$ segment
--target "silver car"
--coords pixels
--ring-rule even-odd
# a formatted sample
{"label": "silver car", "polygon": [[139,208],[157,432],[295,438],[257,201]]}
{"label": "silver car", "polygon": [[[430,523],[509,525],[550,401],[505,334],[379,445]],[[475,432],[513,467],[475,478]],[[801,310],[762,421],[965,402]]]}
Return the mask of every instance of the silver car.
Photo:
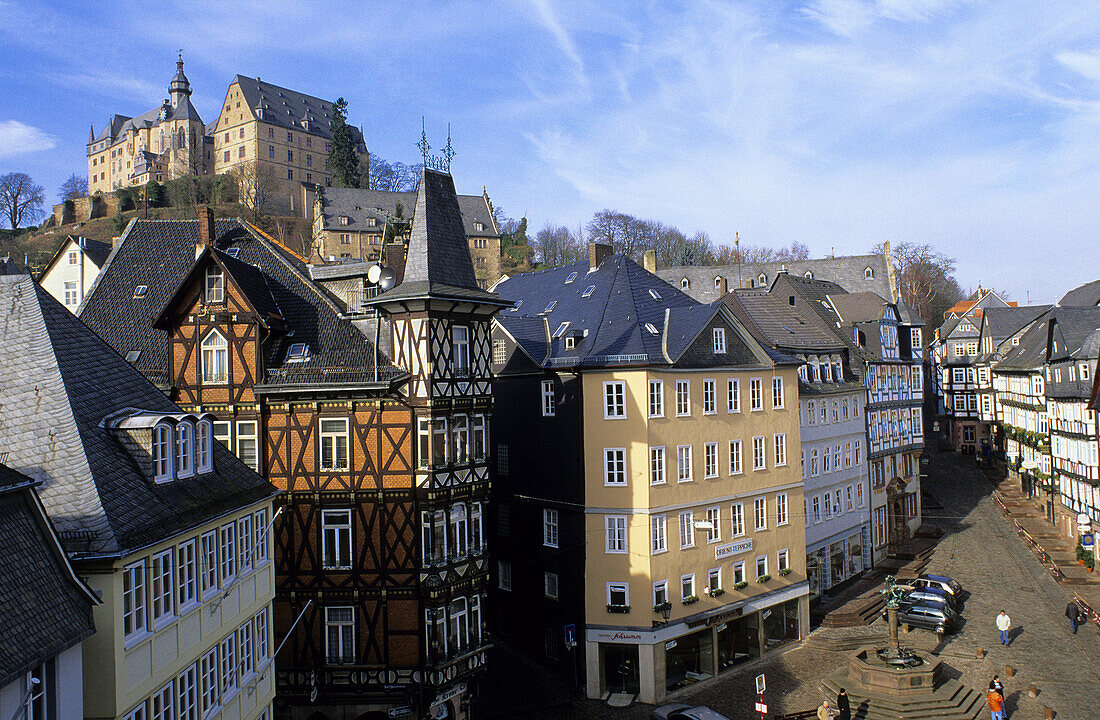
{"label": "silver car", "polygon": [[672,703],[654,709],[652,714],[653,720],[730,720],[725,716],[705,706],[693,706],[683,703]]}

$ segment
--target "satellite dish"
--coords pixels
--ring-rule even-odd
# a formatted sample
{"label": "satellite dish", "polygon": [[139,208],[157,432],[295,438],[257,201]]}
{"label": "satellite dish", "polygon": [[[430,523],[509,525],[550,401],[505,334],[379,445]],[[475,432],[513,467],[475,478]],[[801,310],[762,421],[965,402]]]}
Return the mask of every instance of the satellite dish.
{"label": "satellite dish", "polygon": [[378,283],[383,270],[382,266],[378,264],[374,264],[367,269],[367,278],[370,283],[374,284]]}
{"label": "satellite dish", "polygon": [[384,290],[388,290],[392,288],[396,285],[396,272],[391,268],[386,267],[382,270],[378,279],[378,285]]}

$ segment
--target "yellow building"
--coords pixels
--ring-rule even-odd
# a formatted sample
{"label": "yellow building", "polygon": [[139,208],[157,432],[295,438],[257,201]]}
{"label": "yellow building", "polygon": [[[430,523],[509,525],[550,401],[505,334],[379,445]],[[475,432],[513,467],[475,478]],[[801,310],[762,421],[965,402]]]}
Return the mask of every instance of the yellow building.
{"label": "yellow building", "polygon": [[[333,103],[253,78],[237,75],[228,87],[222,107],[214,126],[214,173],[219,174],[238,174],[262,192],[268,211],[304,215],[312,209],[304,199],[303,185],[327,185],[333,174],[325,167],[332,135]],[[369,164],[369,154],[358,129],[351,126],[362,166]]]}
{"label": "yellow building", "polygon": [[764,350],[725,306],[700,304],[624,257],[593,244],[588,261],[507,279],[495,291],[520,305],[499,315],[494,341],[495,396],[494,435],[499,457],[494,504],[508,523],[496,522],[498,633],[519,647],[557,665],[563,676],[582,673],[589,698],[623,691],[653,704],[668,694],[801,637],[809,630],[797,389],[799,360]]}
{"label": "yellow building", "polygon": [[144,184],[151,180],[162,182],[190,174],[206,174],[211,168],[212,152],[207,143],[205,125],[190,100],[192,91],[184,70],[181,55],[177,63],[177,72],[168,87],[168,97],[161,105],[135,117],[113,115],[98,136],[92,127],[87,145],[88,191],[90,195]]}

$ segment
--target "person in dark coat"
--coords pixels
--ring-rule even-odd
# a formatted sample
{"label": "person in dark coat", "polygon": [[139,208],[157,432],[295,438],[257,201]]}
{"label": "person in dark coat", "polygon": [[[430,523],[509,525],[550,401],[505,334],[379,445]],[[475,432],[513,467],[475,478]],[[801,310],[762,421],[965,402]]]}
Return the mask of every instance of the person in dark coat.
{"label": "person in dark coat", "polygon": [[836,720],[851,720],[851,715],[849,697],[846,692],[845,688],[841,688],[837,698],[837,709],[839,713]]}
{"label": "person in dark coat", "polygon": [[1081,621],[1081,612],[1076,603],[1071,601],[1067,606],[1065,613],[1066,616],[1069,620],[1072,632],[1076,635],[1078,626]]}
{"label": "person in dark coat", "polygon": [[989,685],[989,692],[994,692],[1001,696],[1002,700],[1004,699],[1004,687],[1002,683],[999,679],[999,675],[995,674]]}

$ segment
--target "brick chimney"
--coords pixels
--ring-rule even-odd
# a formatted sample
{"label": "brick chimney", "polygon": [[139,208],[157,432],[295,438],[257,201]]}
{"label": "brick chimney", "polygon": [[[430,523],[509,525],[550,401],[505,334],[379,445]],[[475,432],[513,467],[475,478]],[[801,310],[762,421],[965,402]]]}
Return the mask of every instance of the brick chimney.
{"label": "brick chimney", "polygon": [[215,228],[214,213],[212,209],[208,207],[203,207],[198,215],[200,240],[198,244],[202,246],[199,251],[208,246],[212,247],[215,239]]}
{"label": "brick chimney", "polygon": [[589,243],[589,248],[590,270],[596,270],[605,258],[609,256],[613,253],[613,248],[609,245],[598,243]]}
{"label": "brick chimney", "polygon": [[643,266],[646,271],[650,273],[656,273],[656,254],[655,250],[648,250],[644,252],[643,261]]}
{"label": "brick chimney", "polygon": [[723,275],[718,278],[718,292],[720,298],[724,297],[728,292],[728,281]]}

